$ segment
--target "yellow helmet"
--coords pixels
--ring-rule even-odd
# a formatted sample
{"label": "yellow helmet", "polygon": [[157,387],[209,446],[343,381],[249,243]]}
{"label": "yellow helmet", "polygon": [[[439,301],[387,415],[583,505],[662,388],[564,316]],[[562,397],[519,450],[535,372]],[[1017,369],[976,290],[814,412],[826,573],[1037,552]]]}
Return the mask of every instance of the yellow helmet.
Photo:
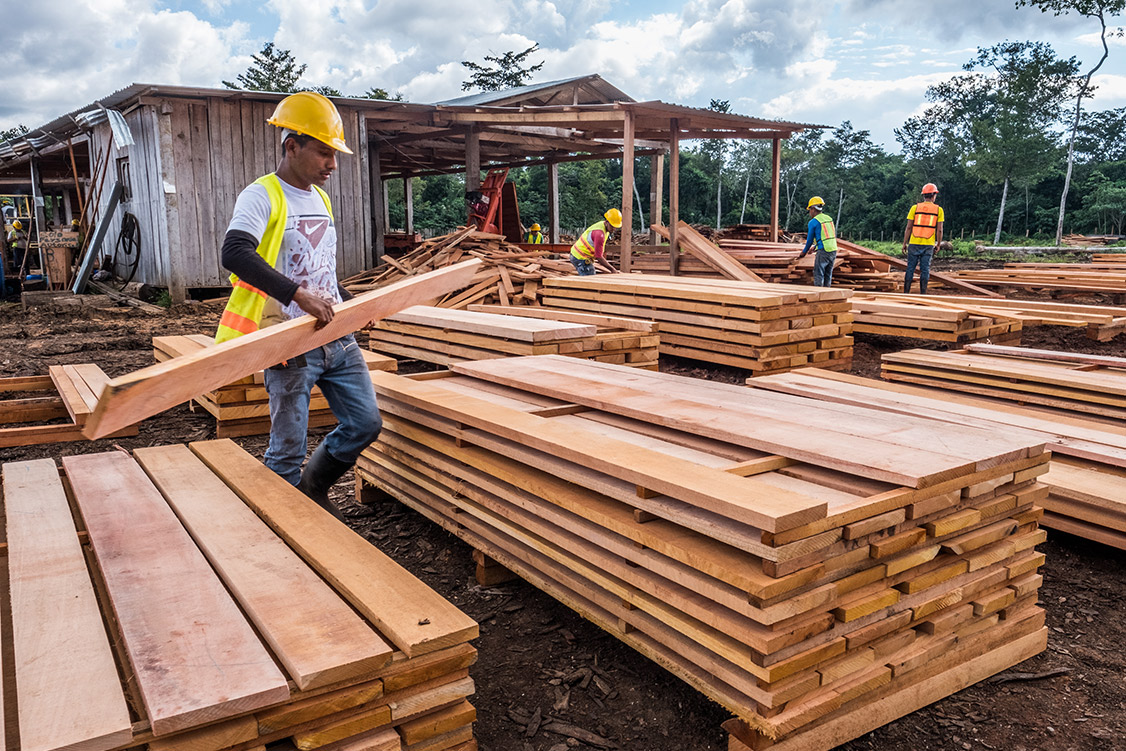
{"label": "yellow helmet", "polygon": [[80,226],[80,220],[78,219],[73,219],[71,222],[71,226],[78,227]]}
{"label": "yellow helmet", "polygon": [[337,109],[328,98],[316,92],[305,91],[293,94],[280,101],[268,123],[283,128],[317,139],[336,150],[348,154],[354,153],[346,146],[342,119]]}
{"label": "yellow helmet", "polygon": [[811,208],[818,205],[822,206],[826,203],[823,198],[819,196],[813,196],[809,201],[807,205],[807,209]]}
{"label": "yellow helmet", "polygon": [[530,231],[538,232],[541,231],[541,226],[537,223],[533,223],[530,228]]}
{"label": "yellow helmet", "polygon": [[15,220],[12,224],[13,228],[17,230],[22,230],[23,225],[22,224],[19,220]]}
{"label": "yellow helmet", "polygon": [[604,218],[615,228],[621,228],[622,224],[622,215],[619,209],[615,208],[611,208],[604,214]]}

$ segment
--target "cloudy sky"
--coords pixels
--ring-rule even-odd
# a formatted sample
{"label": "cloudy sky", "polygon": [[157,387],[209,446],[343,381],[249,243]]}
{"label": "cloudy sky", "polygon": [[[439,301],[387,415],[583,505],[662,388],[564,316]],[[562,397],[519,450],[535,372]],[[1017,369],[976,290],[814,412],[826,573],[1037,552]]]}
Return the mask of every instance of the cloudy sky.
{"label": "cloudy sky", "polygon": [[[272,41],[308,65],[303,84],[331,86],[354,95],[376,85],[420,103],[459,97],[466,72],[459,62],[541,44],[539,82],[596,72],[632,96],[705,107],[712,98],[729,100],[738,113],[836,125],[847,119],[890,148],[897,149],[892,129],[923,108],[926,86],[955,74],[977,49],[1008,39],[1047,41],[1062,55],[1075,55],[1088,69],[1100,56],[1097,21],[1014,8],[1013,0],[945,0],[925,3],[896,0],[843,0],[819,5],[774,0],[392,0],[41,0],[6,4],[0,35],[0,69],[4,77],[0,102],[0,130],[23,124],[33,128],[135,82],[215,87],[244,71],[265,42]],[[1113,39],[1110,58],[1097,77],[1096,109],[1126,106],[1126,42]]]}

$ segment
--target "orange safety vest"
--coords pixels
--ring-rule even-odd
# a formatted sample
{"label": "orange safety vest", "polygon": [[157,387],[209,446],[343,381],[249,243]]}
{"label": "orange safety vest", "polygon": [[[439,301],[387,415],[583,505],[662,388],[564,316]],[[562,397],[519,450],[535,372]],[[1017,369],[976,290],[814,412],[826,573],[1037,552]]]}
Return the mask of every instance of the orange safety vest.
{"label": "orange safety vest", "polygon": [[[233,290],[220,321],[215,337],[217,344],[245,334],[252,333],[259,329],[267,297],[266,293],[240,280],[235,274],[230,274]],[[287,217],[287,206],[283,189],[275,172],[257,179],[254,183],[264,186],[269,199],[271,210],[267,225],[256,251],[271,267],[275,267],[284,234]],[[331,218],[333,214],[329,197],[319,186],[313,185],[323,200]]]}
{"label": "orange safety vest", "polygon": [[586,229],[572,246],[570,252],[572,255],[581,260],[589,261],[594,259],[596,255],[596,251],[592,235],[595,230],[600,230],[604,232],[604,241],[603,246],[605,249],[605,221],[601,220]]}
{"label": "orange safety vest", "polygon": [[938,220],[939,207],[931,202],[916,203],[912,229],[911,238],[916,240],[929,241],[935,237]]}

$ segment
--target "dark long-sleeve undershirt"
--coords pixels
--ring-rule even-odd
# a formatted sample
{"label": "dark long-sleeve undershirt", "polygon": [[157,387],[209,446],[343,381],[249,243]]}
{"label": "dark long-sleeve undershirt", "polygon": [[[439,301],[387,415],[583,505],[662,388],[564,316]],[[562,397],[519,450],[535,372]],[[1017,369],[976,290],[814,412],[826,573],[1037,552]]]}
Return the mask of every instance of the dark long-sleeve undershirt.
{"label": "dark long-sleeve undershirt", "polygon": [[[252,235],[242,230],[231,230],[226,233],[221,251],[221,262],[224,267],[236,275],[245,283],[263,291],[269,296],[278,300],[284,305],[290,304],[300,285],[270,266],[257,252],[258,240]],[[342,300],[352,299],[352,295],[338,284],[338,289]]]}

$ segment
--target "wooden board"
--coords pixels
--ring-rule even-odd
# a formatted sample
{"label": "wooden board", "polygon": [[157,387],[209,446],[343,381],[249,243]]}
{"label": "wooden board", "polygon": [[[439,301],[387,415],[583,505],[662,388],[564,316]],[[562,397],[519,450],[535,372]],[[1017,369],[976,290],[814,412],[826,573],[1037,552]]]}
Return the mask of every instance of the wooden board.
{"label": "wooden board", "polygon": [[367,324],[423,300],[427,300],[464,286],[478,269],[479,262],[467,261],[444,269],[401,281],[382,289],[363,294],[336,306],[333,321],[319,330],[312,316],[304,316],[228,341],[202,352],[151,366],[107,383],[83,433],[92,439],[96,439],[246,376],[353,332]]}
{"label": "wooden board", "polygon": [[287,699],[290,695],[285,679],[197,547],[140,467],[123,452],[64,457],[63,461],[112,602],[154,735],[163,735],[211,721],[231,717]]}
{"label": "wooden board", "polygon": [[528,342],[544,342],[595,336],[596,330],[595,326],[562,322],[544,321],[536,319],[505,316],[462,310],[455,310],[418,305],[408,308],[386,317],[386,320],[415,324],[424,326]]}
{"label": "wooden board", "polygon": [[354,679],[383,667],[391,661],[392,648],[366,624],[218,478],[184,445],[136,449],[134,455],[167,500],[299,688],[303,690]]}
{"label": "wooden board", "polygon": [[15,679],[18,690],[19,741],[22,751],[103,751],[125,744],[133,737],[130,718],[113,657],[62,482],[53,461],[44,459],[3,465],[3,494],[7,528],[7,553],[11,598]]}

